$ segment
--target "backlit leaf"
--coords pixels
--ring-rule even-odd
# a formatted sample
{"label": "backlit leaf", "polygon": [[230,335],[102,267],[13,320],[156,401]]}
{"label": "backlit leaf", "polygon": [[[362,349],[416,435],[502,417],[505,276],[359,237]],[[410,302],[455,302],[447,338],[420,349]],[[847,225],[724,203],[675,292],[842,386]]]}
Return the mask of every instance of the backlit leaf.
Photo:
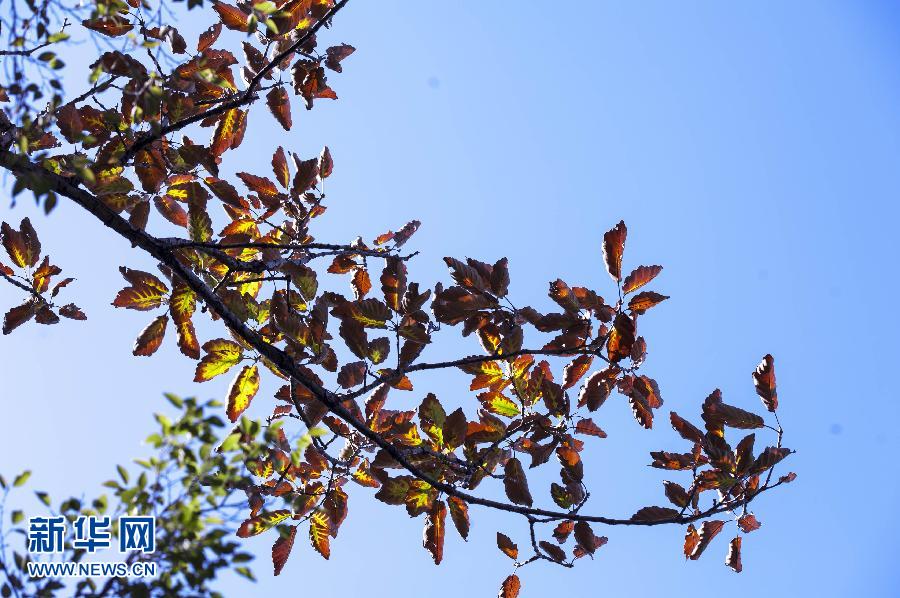
{"label": "backlit leaf", "polygon": [[518,558],[518,547],[510,538],[501,532],[497,532],[496,537],[497,545],[500,550],[510,558],[514,560]]}
{"label": "backlit leaf", "polygon": [[248,32],[248,19],[249,15],[238,8],[222,2],[214,1],[213,6],[214,10],[218,13],[223,24],[229,29],[245,32]]}
{"label": "backlit leaf", "polygon": [[290,510],[285,509],[283,510],[270,511],[248,519],[241,524],[237,532],[238,537],[245,538],[259,534],[271,528],[285,520],[291,515]]}
{"label": "backlit leaf", "polygon": [[256,365],[251,366],[245,366],[237,375],[232,382],[228,391],[227,408],[226,412],[231,422],[236,422],[240,416],[247,408],[259,389],[260,381],[258,370]]}
{"label": "backlit leaf", "polygon": [[133,355],[138,356],[149,356],[156,352],[162,342],[169,319],[168,315],[163,315],[158,317],[154,320],[140,333],[135,341],[133,349]]}
{"label": "backlit leaf", "polygon": [[279,575],[288,559],[290,555],[293,545],[297,530],[297,526],[291,526],[287,534],[278,538],[272,547],[272,558],[275,576]]}
{"label": "backlit leaf", "polygon": [[424,547],[430,552],[436,565],[439,565],[442,559],[445,534],[445,521],[447,512],[447,508],[444,502],[440,500],[435,500],[431,509],[428,513],[425,524],[423,542]]}
{"label": "backlit leaf", "polygon": [[528,487],[527,478],[520,462],[517,458],[511,458],[506,463],[504,470],[504,486],[507,497],[514,503],[519,505],[532,506],[533,500]]}
{"label": "backlit leaf", "polygon": [[640,266],[630,273],[623,282],[622,292],[627,294],[636,290],[653,280],[659,273],[662,269],[662,266],[655,265],[651,266]]}
{"label": "backlit leaf", "polygon": [[322,556],[327,560],[330,556],[330,532],[331,522],[327,513],[322,510],[316,510],[310,517],[310,524],[309,533],[311,545]]}
{"label": "backlit leaf", "polygon": [[498,598],[518,598],[521,586],[520,578],[514,574],[512,574],[505,579],[502,585]]}
{"label": "backlit leaf", "polygon": [[631,311],[637,314],[641,314],[670,297],[665,296],[652,291],[645,291],[633,296],[629,302],[628,307]]}
{"label": "backlit leaf", "polygon": [[242,357],[241,347],[237,343],[223,339],[215,339],[205,343],[202,347],[206,354],[197,365],[194,381],[201,382],[209,380],[216,376],[226,372],[240,361]]}
{"label": "backlit leaf", "polygon": [[685,548],[686,556],[692,560],[698,560],[714,537],[722,530],[725,522],[717,520],[703,522],[697,534],[696,539],[691,541],[691,549],[688,553],[687,541]]}
{"label": "backlit leaf", "polygon": [[620,281],[622,276],[621,267],[625,241],[627,236],[627,230],[624,221],[620,221],[615,227],[604,234],[603,243],[603,255],[607,270],[612,278],[617,281]]}
{"label": "backlit leaf", "polygon": [[291,130],[292,124],[292,120],[289,96],[287,90],[283,87],[279,86],[271,89],[266,96],[266,102],[269,109],[272,114],[281,126],[287,131]]}
{"label": "backlit leaf", "polygon": [[731,540],[725,562],[729,568],[738,573],[742,572],[741,551],[742,538],[738,536]]}
{"label": "backlit leaf", "polygon": [[470,527],[468,508],[468,504],[463,500],[454,496],[449,496],[448,502],[451,518],[462,539],[467,540]]}
{"label": "backlit leaf", "polygon": [[774,366],[774,358],[768,353],[762,360],[752,375],[756,391],[768,411],[775,412],[778,407],[778,402],[776,382]]}

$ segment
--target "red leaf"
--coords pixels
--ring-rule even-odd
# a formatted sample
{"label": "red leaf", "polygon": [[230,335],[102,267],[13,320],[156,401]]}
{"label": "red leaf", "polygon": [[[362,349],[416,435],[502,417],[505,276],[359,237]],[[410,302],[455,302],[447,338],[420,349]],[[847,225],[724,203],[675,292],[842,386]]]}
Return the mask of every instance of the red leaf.
{"label": "red leaf", "polygon": [[614,280],[621,281],[621,267],[625,241],[627,236],[627,229],[624,221],[620,221],[615,227],[604,234],[603,243],[603,256],[609,273]]}
{"label": "red leaf", "polygon": [[272,547],[272,559],[274,567],[274,576],[279,575],[287,561],[292,549],[297,530],[297,526],[292,526],[289,531],[287,536],[279,537]]}

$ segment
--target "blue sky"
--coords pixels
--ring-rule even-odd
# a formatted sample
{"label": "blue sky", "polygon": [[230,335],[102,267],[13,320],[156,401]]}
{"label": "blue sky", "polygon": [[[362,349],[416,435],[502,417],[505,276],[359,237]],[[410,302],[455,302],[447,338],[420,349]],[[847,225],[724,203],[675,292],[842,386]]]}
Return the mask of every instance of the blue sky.
{"label": "blue sky", "polygon": [[[741,576],[724,567],[725,536],[718,538],[699,562],[685,562],[680,552],[683,529],[604,529],[610,544],[571,571],[535,565],[522,570],[523,596],[615,594],[688,596],[703,583],[732,595],[894,596],[900,593],[900,577],[893,559],[899,525],[891,514],[900,496],[894,457],[900,447],[898,395],[892,377],[897,360],[897,197],[900,186],[900,16],[889,2],[573,3],[554,11],[549,3],[352,2],[322,40],[351,43],[359,49],[330,81],[342,99],[294,115],[295,128],[287,136],[261,108],[252,118],[239,169],[266,171],[269,157],[249,148],[277,136],[286,147],[310,156],[329,144],[337,166],[327,186],[331,204],[316,236],[337,242],[370,237],[417,217],[424,224],[410,244],[420,252],[410,271],[424,285],[448,278],[440,257],[510,258],[513,300],[547,308],[546,283],[558,277],[613,293],[599,253],[602,233],[623,218],[629,226],[625,265],[660,263],[666,267],[654,288],[672,297],[641,322],[651,350],[645,372],[659,380],[667,410],[698,420],[701,400],[718,386],[731,404],[761,411],[749,374],[764,353],[775,354],[786,445],[799,451],[789,461],[799,480],[753,504],[763,528],[745,538]],[[130,356],[131,341],[149,318],[108,305],[121,283],[116,266],[149,267],[149,261],[66,202],[45,219],[23,199],[15,209],[0,208],[6,221],[31,215],[54,261],[79,278],[70,291],[91,320],[52,327],[25,326],[0,342],[4,416],[0,422],[0,472],[34,468],[34,484],[59,493],[92,492],[120,463],[147,450],[139,442],[152,428],[151,412],[167,408],[162,391],[221,398],[229,381],[192,384],[193,365],[169,344],[150,360]],[[258,542],[260,583],[255,588],[228,578],[222,584],[229,597],[293,587],[318,596],[402,596],[427,591],[430,596],[493,595],[511,567],[493,543],[498,529],[524,543],[527,531],[519,520],[472,508],[473,531],[467,546],[449,532],[444,563],[436,569],[420,545],[422,523],[354,488],[350,513],[327,563],[300,541],[282,577],[270,578],[267,539]],[[662,498],[661,472],[647,468],[647,451],[682,446],[666,424],[649,433],[636,427],[622,398],[606,403],[597,422],[611,434],[586,456],[594,510],[623,516]],[[423,378],[410,405],[431,389],[448,405],[473,404],[458,376]],[[447,341],[450,354],[473,353],[474,345]],[[2,286],[0,303],[12,306],[19,296]],[[260,417],[268,406],[262,391],[253,406]]]}

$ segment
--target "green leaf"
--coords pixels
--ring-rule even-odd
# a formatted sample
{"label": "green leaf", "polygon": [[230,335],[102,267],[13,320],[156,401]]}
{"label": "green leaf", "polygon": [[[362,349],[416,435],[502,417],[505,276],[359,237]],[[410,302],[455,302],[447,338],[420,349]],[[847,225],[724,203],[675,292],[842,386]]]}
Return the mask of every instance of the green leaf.
{"label": "green leaf", "polygon": [[20,487],[26,483],[31,475],[31,470],[26,470],[15,478],[13,482],[13,487]]}

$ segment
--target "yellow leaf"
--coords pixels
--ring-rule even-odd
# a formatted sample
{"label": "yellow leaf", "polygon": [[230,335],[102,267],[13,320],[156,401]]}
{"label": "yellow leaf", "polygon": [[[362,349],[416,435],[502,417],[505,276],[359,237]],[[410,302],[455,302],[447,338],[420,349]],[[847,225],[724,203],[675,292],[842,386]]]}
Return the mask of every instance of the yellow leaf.
{"label": "yellow leaf", "polygon": [[237,343],[223,339],[215,339],[204,344],[202,348],[207,354],[201,360],[196,369],[194,381],[199,382],[207,381],[218,375],[225,373],[242,359],[241,347]]}
{"label": "yellow leaf", "polygon": [[246,409],[259,389],[260,381],[258,370],[256,365],[251,366],[245,366],[234,379],[229,389],[228,398],[227,414],[231,422],[235,422],[238,418]]}

